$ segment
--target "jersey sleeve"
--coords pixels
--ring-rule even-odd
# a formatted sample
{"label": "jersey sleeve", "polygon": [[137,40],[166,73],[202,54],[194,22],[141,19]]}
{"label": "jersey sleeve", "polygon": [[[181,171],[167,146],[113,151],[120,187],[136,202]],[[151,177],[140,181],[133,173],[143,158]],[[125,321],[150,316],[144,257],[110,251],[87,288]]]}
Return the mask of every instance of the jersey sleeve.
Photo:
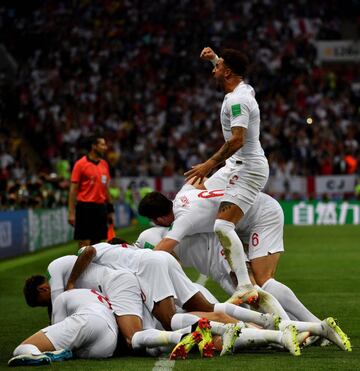
{"label": "jersey sleeve", "polygon": [[160,242],[167,232],[168,228],[164,227],[153,227],[142,232],[139,236],[135,244],[137,247],[145,249],[143,248],[153,249]]}
{"label": "jersey sleeve", "polygon": [[77,161],[74,166],[73,170],[71,174],[71,182],[74,183],[79,183],[81,176],[81,163],[78,161]]}
{"label": "jersey sleeve", "polygon": [[167,238],[175,240],[179,242],[186,236],[189,235],[193,234],[194,223],[193,222],[188,216],[189,215],[183,215],[176,219],[175,220],[168,232],[165,236],[164,238]]}
{"label": "jersey sleeve", "polygon": [[228,99],[227,104],[230,115],[230,124],[231,128],[234,127],[241,127],[248,128],[250,112],[250,106],[248,98],[238,95],[233,95]]}

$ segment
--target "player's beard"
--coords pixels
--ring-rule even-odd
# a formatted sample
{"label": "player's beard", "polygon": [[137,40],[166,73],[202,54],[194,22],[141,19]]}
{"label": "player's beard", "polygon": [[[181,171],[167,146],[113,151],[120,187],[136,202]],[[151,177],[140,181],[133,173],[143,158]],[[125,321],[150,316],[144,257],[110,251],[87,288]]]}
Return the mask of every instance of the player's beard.
{"label": "player's beard", "polygon": [[216,89],[219,92],[223,92],[224,90],[224,79],[223,77],[219,77],[217,78],[213,78],[215,79]]}

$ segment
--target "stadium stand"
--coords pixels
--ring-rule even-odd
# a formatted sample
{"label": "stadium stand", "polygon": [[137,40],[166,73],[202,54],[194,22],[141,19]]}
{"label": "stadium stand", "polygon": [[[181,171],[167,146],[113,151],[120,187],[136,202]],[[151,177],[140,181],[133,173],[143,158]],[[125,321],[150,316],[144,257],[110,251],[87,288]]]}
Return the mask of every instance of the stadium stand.
{"label": "stadium stand", "polygon": [[[215,0],[211,1],[95,1],[80,0],[76,1],[35,1],[26,5],[10,2],[0,7],[0,41],[18,65],[14,94],[1,127],[15,127],[18,135],[36,151],[37,164],[8,152],[10,146],[2,139],[1,183],[4,189],[4,179],[14,179],[13,173],[22,174],[22,184],[33,176],[34,168],[49,175],[61,161],[71,164],[79,157],[79,139],[95,129],[101,129],[110,141],[109,162],[116,176],[169,176],[182,173],[194,164],[200,162],[221,145],[223,140],[218,117],[222,94],[217,91],[211,79],[211,66],[199,60],[199,54],[203,46],[211,46],[220,54],[223,47],[237,47],[248,52],[253,62],[248,80],[255,87],[262,114],[262,144],[269,159],[272,176],[348,174],[360,174],[360,110],[360,77],[354,64],[319,64],[315,45],[316,40],[356,39],[359,35],[359,25],[349,16],[355,11],[356,1],[348,1],[346,6],[339,6],[339,1],[328,1],[325,7],[309,0],[289,2],[268,0],[232,2]],[[4,91],[0,96],[4,102]]]}

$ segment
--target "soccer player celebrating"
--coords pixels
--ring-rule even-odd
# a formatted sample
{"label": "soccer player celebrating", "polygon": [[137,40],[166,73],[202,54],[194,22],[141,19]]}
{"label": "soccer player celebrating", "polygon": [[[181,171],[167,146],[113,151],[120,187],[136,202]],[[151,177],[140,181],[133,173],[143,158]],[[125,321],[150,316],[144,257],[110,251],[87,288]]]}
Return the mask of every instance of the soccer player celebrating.
{"label": "soccer player celebrating", "polygon": [[[205,162],[194,166],[185,174],[187,180],[202,181],[212,169],[226,160],[226,165],[213,176],[209,178],[207,188],[216,190],[216,178],[226,178],[227,182],[224,195],[214,225],[214,231],[218,235],[228,261],[237,278],[238,284],[232,299],[232,303],[250,302],[257,301],[258,295],[249,278],[247,273],[244,252],[242,243],[235,231],[235,226],[246,213],[254,202],[258,194],[265,185],[269,174],[269,166],[259,140],[260,128],[260,113],[253,88],[244,82],[245,75],[248,64],[248,59],[242,52],[231,49],[225,49],[221,58],[218,58],[211,48],[204,48],[200,56],[202,59],[211,60],[214,64],[213,75],[216,81],[226,94],[222,105],[220,118],[225,141],[222,147],[209,159]],[[208,185],[211,181],[214,185]]]}

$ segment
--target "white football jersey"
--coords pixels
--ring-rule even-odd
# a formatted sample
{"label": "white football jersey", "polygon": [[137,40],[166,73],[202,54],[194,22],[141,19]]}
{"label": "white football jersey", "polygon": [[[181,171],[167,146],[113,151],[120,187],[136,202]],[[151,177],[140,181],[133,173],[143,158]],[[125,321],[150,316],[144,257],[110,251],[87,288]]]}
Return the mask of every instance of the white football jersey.
{"label": "white football jersey", "polygon": [[94,314],[103,318],[108,324],[111,329],[117,334],[117,324],[111,308],[111,305],[107,299],[101,294],[95,290],[83,289],[75,289],[61,293],[56,299],[53,306],[52,320],[52,324],[57,323],[74,314]]}
{"label": "white football jersey", "polygon": [[[96,254],[93,259],[93,263],[96,263],[114,269],[127,269],[134,273],[138,272],[141,255],[144,251],[134,245],[130,245],[125,243],[113,245],[108,243],[103,242],[93,245],[96,251]],[[85,247],[84,247],[79,250],[79,254],[83,251]]]}
{"label": "white football jersey", "polygon": [[[49,282],[51,289],[51,298],[53,303],[59,294],[63,292],[70,276],[73,267],[78,257],[74,255],[68,255],[56,259],[49,264],[47,272]],[[109,269],[109,268],[94,264],[90,264],[76,282],[75,288],[80,288],[95,289],[101,292],[105,280],[113,275],[120,275],[118,273]]]}
{"label": "white football jersey", "polygon": [[228,141],[232,135],[231,129],[234,127],[243,127],[247,129],[244,146],[234,154],[229,158],[234,161],[239,160],[246,161],[246,159],[262,158],[265,157],[264,152],[261,146],[259,138],[260,132],[260,113],[254,90],[250,85],[241,82],[233,91],[225,95],[221,110],[220,118],[225,141]]}
{"label": "white football jersey", "polygon": [[[112,282],[117,280],[120,282],[131,274],[128,270],[120,268],[116,270],[116,271],[105,266],[91,263],[76,281],[75,288],[79,288],[94,289],[109,296],[111,292],[107,292],[106,289]],[[49,264],[47,272],[49,282],[51,289],[51,298],[53,304],[58,295],[59,295],[63,292],[70,276],[73,267],[78,257],[74,255],[70,255],[68,256],[64,256],[56,259]]]}

